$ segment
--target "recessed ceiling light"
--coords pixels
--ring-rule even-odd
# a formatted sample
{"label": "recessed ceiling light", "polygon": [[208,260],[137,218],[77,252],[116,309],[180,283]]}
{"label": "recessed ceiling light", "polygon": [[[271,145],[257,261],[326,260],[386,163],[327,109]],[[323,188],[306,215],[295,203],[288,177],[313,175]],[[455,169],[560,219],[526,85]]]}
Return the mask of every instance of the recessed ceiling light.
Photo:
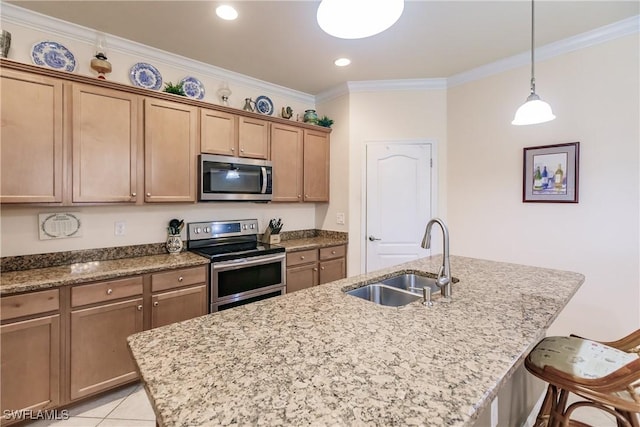
{"label": "recessed ceiling light", "polygon": [[393,25],[402,14],[404,6],[404,0],[387,0],[383,1],[359,0],[322,0],[317,10],[317,21],[322,30],[335,37],[346,39],[356,39],[368,37],[384,31]]}
{"label": "recessed ceiling light", "polygon": [[336,66],[341,67],[348,66],[351,62],[351,60],[347,58],[339,58],[335,60],[334,63]]}
{"label": "recessed ceiling light", "polygon": [[226,5],[221,5],[216,8],[216,13],[219,18],[226,20],[234,20],[238,17],[238,13],[232,6]]}

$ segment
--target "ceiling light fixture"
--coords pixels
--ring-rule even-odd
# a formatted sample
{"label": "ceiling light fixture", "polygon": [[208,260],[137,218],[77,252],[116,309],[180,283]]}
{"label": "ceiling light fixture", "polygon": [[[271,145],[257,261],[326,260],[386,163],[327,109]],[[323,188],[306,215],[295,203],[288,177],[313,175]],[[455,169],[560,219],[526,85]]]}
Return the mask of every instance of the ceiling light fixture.
{"label": "ceiling light fixture", "polygon": [[512,122],[513,125],[526,125],[542,123],[556,119],[549,104],[545,102],[536,94],[535,89],[534,64],[534,26],[535,22],[534,17],[534,0],[531,0],[531,69],[530,94],[524,104],[519,107]]}
{"label": "ceiling light fixture", "polygon": [[322,30],[335,37],[346,39],[356,39],[368,37],[383,32],[394,24],[402,14],[404,6],[404,0],[322,0],[317,11],[317,21]]}
{"label": "ceiling light fixture", "polygon": [[334,64],[339,67],[344,67],[350,65],[351,61],[350,59],[346,58],[339,58],[334,61]]}
{"label": "ceiling light fixture", "polygon": [[221,5],[216,8],[216,13],[219,18],[226,20],[234,20],[238,17],[238,13],[232,6],[226,5]]}

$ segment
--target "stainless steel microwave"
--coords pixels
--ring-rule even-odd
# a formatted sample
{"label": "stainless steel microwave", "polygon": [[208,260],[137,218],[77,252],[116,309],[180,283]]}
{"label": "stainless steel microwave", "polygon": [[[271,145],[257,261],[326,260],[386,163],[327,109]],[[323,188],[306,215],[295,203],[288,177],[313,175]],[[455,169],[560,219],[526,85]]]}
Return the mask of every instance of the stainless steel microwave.
{"label": "stainless steel microwave", "polygon": [[272,200],[272,165],[271,161],[205,154],[200,154],[199,159],[199,201],[260,201],[265,202]]}

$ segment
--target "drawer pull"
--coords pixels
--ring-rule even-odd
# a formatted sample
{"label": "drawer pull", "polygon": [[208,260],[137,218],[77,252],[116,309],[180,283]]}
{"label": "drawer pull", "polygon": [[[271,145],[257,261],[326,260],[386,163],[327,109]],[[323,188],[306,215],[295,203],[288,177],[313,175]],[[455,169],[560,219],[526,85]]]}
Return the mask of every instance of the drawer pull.
{"label": "drawer pull", "polygon": [[135,192],[133,192],[132,195],[132,197],[136,197],[137,193]]}
{"label": "drawer pull", "polygon": [[151,197],[151,193],[148,192],[147,195],[147,197]]}
{"label": "drawer pull", "polygon": [[334,255],[337,253],[335,252],[337,251],[333,250],[330,252]]}
{"label": "drawer pull", "polygon": [[109,288],[106,292],[108,294],[106,295],[111,295],[113,292],[113,290]]}
{"label": "drawer pull", "polygon": [[138,311],[142,311],[143,306],[142,305],[138,305],[137,308]]}
{"label": "drawer pull", "polygon": [[321,266],[321,270],[325,270],[325,269],[324,265],[322,268]]}
{"label": "drawer pull", "polygon": [[318,268],[313,268],[313,271],[318,271]]}
{"label": "drawer pull", "polygon": [[153,303],[154,307],[156,307],[160,304],[158,303],[160,302],[156,301]]}
{"label": "drawer pull", "polygon": [[178,279],[179,282],[182,282],[183,281],[183,277],[181,275]]}

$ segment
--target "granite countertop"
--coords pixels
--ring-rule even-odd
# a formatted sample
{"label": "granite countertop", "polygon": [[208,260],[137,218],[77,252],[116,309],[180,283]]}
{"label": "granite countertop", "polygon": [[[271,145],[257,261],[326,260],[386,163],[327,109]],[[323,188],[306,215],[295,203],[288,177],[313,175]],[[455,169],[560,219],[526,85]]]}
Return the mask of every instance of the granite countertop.
{"label": "granite countertop", "polygon": [[320,248],[337,245],[346,244],[348,243],[348,238],[337,236],[316,236],[314,237],[310,237],[287,240],[284,240],[277,244],[279,246],[285,247],[286,251],[288,252],[311,249]]}
{"label": "granite countertop", "polygon": [[167,254],[144,256],[112,260],[86,262],[52,267],[3,272],[0,278],[0,297],[21,292],[38,290],[99,280],[104,280],[159,271],[169,269],[188,267],[209,264],[209,259],[190,252],[184,252],[174,255]]}
{"label": "granite countertop", "polygon": [[128,342],[142,377],[160,426],[251,425],[392,425],[469,426],[491,401],[502,385],[522,363],[524,357],[544,335],[547,328],[584,281],[581,274],[454,256],[450,257],[452,274],[461,281],[453,285],[453,298],[448,303],[436,294],[433,307],[425,307],[418,301],[399,308],[381,306],[346,294],[342,290],[405,271],[435,273],[441,264],[441,256],[418,260],[376,272],[345,279],[130,336]]}

